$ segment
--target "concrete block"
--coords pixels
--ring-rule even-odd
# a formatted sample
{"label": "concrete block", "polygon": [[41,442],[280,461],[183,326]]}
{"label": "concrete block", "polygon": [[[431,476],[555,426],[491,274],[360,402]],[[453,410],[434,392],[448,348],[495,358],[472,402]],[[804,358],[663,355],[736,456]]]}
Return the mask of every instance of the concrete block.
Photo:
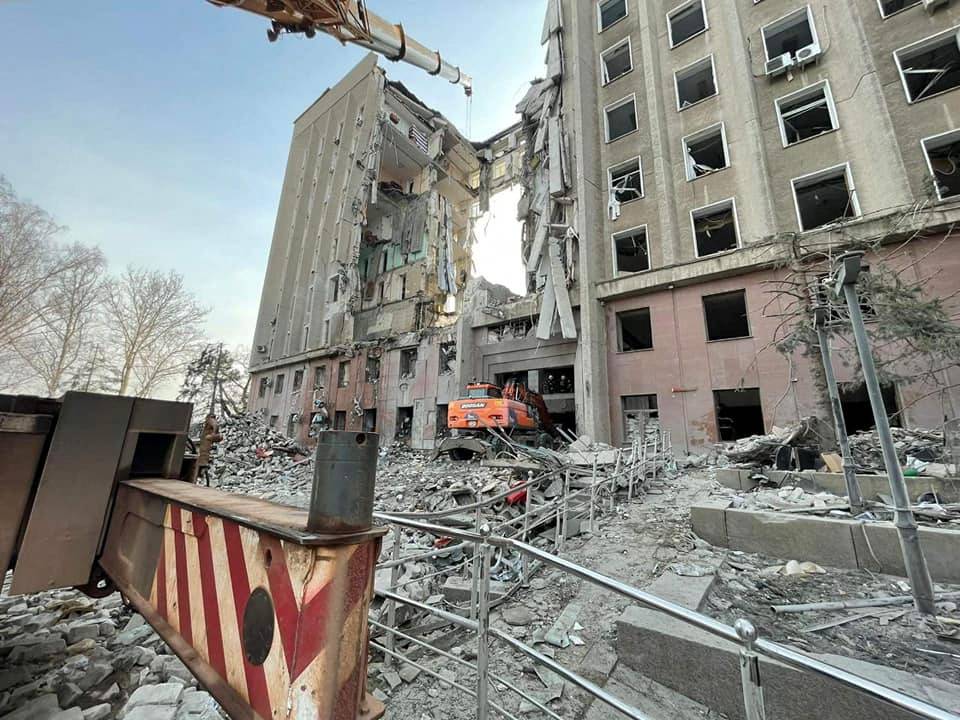
{"label": "concrete block", "polygon": [[700,577],[690,577],[678,575],[668,570],[646,587],[644,590],[664,600],[677,604],[689,609],[698,611],[703,608],[716,579],[716,575],[708,575]]}
{"label": "concrete block", "polygon": [[762,554],[778,558],[814,562],[821,565],[845,568],[858,568],[856,551],[854,545],[852,527],[856,523],[842,520],[800,516],[774,512],[763,512],[735,509],[725,510],[728,548]]}
{"label": "concrete block", "polygon": [[[445,582],[442,591],[447,601],[454,603],[460,603],[469,602],[471,598],[471,592],[472,584],[471,579],[453,576],[448,578]],[[491,600],[502,598],[510,589],[510,584],[497,581],[490,581],[490,596]]]}
{"label": "concrete block", "polygon": [[722,485],[737,490],[742,490],[741,479],[740,475],[741,471],[735,468],[718,468],[716,471],[716,480]]}
{"label": "concrete block", "polygon": [[[861,523],[859,527],[854,529],[854,539],[860,567],[876,572],[906,577],[898,533],[893,523],[883,523]],[[947,583],[960,583],[960,563],[956,562],[960,554],[960,532],[943,528],[920,527],[920,541],[932,579],[936,582]]]}
{"label": "concrete block", "polygon": [[695,534],[712,545],[726,548],[728,542],[725,510],[729,507],[729,501],[723,500],[715,500],[696,504],[691,506],[690,511],[691,526]]}

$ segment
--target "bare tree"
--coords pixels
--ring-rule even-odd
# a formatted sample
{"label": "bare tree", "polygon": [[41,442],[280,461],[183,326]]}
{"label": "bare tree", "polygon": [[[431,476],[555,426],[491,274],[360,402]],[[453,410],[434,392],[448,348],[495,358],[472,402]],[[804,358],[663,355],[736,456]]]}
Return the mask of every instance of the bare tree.
{"label": "bare tree", "polygon": [[114,341],[117,358],[117,394],[155,392],[162,384],[184,371],[202,338],[200,327],[209,311],[201,306],[184,286],[182,276],[173,271],[165,273],[137,268],[130,266],[121,275],[106,284],[105,308]]}
{"label": "bare tree", "polygon": [[21,355],[26,365],[32,368],[43,384],[48,395],[55,396],[68,384],[95,344],[91,343],[97,316],[96,312],[102,297],[102,285],[106,264],[103,254],[98,250],[74,244],[56,252],[63,256],[60,262],[64,269],[50,279],[49,285],[39,294],[41,307],[37,317],[38,328],[27,340],[21,343]]}
{"label": "bare tree", "polygon": [[237,358],[248,356],[244,348],[238,348],[232,352],[219,344],[206,344],[191,362],[185,373],[184,380],[178,395],[178,400],[194,403],[194,417],[200,419],[211,410],[225,416],[233,416],[246,411],[249,376],[245,363]]}

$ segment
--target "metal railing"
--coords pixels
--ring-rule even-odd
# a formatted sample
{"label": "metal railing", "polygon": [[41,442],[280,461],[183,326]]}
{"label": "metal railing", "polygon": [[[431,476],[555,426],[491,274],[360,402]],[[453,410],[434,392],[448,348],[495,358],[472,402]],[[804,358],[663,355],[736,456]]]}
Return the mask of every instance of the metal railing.
{"label": "metal railing", "polygon": [[[420,514],[415,518],[408,515],[375,513],[376,520],[394,527],[393,557],[379,567],[391,567],[391,587],[397,586],[397,573],[402,563],[433,557],[455,549],[472,549],[473,580],[468,617],[403,596],[391,590],[375,591],[385,602],[386,623],[371,619],[371,627],[386,635],[384,643],[371,640],[371,647],[384,654],[385,658],[412,665],[436,679],[475,698],[477,720],[487,720],[491,710],[510,720],[519,720],[508,709],[489,699],[489,684],[497,682],[555,720],[562,718],[542,701],[506,679],[491,672],[488,653],[494,641],[505,644],[633,720],[654,720],[637,708],[506,632],[490,627],[492,557],[497,550],[519,553],[523,561],[519,588],[539,566],[552,567],[738,645],[742,692],[746,720],[766,719],[759,657],[766,657],[802,671],[827,677],[863,694],[930,720],[959,720],[955,714],[848,671],[810,657],[780,644],[759,637],[751,621],[742,618],[731,626],[703,614],[668,601],[559,556],[569,516],[578,512],[587,513],[593,521],[599,489],[615,490],[618,481],[624,478],[632,495],[632,483],[650,470],[650,458],[636,445],[628,451],[611,476],[600,478],[594,466],[588,486],[570,491],[570,480],[578,471],[563,469],[564,491],[548,508],[529,508],[530,489],[548,479],[553,482],[556,473],[545,473],[492,499],[454,509]],[[396,628],[396,607],[402,604],[474,634],[477,642],[476,661],[471,663]],[[518,519],[524,522],[511,536],[494,534],[490,524],[480,524],[480,510],[525,486],[528,490],[525,513],[496,528],[511,527]],[[472,688],[430,668],[396,649],[398,638],[472,671],[476,680]],[[457,544],[400,558],[400,534],[402,529],[454,540]],[[530,515],[558,522],[553,553],[529,543]],[[474,510],[478,526],[471,530],[428,523],[423,517],[442,518],[469,510]],[[589,491],[590,499],[575,506],[569,500]]]}

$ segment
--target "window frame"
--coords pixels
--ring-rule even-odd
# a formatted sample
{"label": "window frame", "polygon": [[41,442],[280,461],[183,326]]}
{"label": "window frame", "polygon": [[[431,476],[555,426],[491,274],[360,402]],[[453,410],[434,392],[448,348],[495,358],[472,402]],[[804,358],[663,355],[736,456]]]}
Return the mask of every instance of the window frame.
{"label": "window frame", "polygon": [[[717,79],[716,66],[713,52],[687,65],[675,70],[673,74],[674,86],[677,112],[682,112],[698,105],[718,96],[720,91]],[[714,86],[714,93],[704,97],[684,107],[681,106],[681,101],[679,91],[679,75],[683,72],[695,67],[705,62],[709,60]]]}
{"label": "window frame", "polygon": [[[925,37],[893,51],[894,60],[904,90],[908,105],[919,103],[959,89],[960,85],[917,99],[911,99],[910,91],[906,78],[901,60],[901,54],[907,51],[923,48],[928,45],[933,45],[942,38],[952,35],[956,43],[960,29],[960,25],[956,25],[948,29]],[[957,48],[960,49],[960,41]]]}
{"label": "window frame", "polygon": [[[859,201],[858,193],[853,178],[851,165],[849,161],[796,177],[791,179],[791,190],[793,197],[798,227],[801,233],[811,233],[832,228],[839,224],[854,221],[862,217],[862,211]],[[843,169],[855,214],[851,217],[829,223],[810,229],[804,229],[797,194],[797,181],[803,181],[805,187],[819,180],[828,178],[839,169]]]}
{"label": "window frame", "polygon": [[[636,107],[636,93],[632,93],[603,107],[602,110],[604,126],[604,132],[605,144],[611,144],[621,139],[639,131],[639,118]],[[628,104],[632,102],[636,119],[636,127],[633,129],[613,139],[610,138],[610,132],[609,119],[608,115],[609,111],[617,109]]]}
{"label": "window frame", "polygon": [[[690,182],[714,175],[724,170],[729,169],[732,165],[725,129],[725,123],[720,121],[681,138],[682,148],[682,153],[684,162],[686,181]],[[719,126],[726,165],[714,171],[699,176],[695,174],[691,176],[692,167],[688,150],[688,143],[691,139],[695,141],[711,134]]]}
{"label": "window frame", "polygon": [[630,13],[629,8],[630,0],[623,0],[624,4],[624,15],[608,25],[604,27],[602,24],[602,19],[601,4],[607,0],[596,0],[595,6],[596,8],[597,30],[598,34],[602,33],[629,17]]}
{"label": "window frame", "polygon": [[[747,339],[754,337],[752,324],[749,315],[749,305],[747,296],[746,287],[737,289],[710,293],[701,296],[701,307],[703,311],[704,335],[706,343],[712,343],[733,341]],[[733,294],[738,293],[743,295],[744,311],[744,316],[747,326],[747,335],[725,338],[710,339],[710,334],[705,301],[707,298]]]}
{"label": "window frame", "polygon": [[[743,248],[739,227],[739,221],[735,196],[689,210],[692,235],[693,247],[696,260],[710,258],[738,251]],[[734,223],[734,229],[737,242],[736,247],[701,256],[698,252],[696,230],[696,220],[698,214],[712,214],[710,211],[716,210],[728,205],[732,211]]]}
{"label": "window frame", "polygon": [[[666,13],[667,31],[669,46],[671,50],[678,47],[691,40],[707,32],[710,28],[709,19],[705,0],[687,0]],[[704,26],[701,30],[679,42],[674,42],[671,22],[671,18],[675,15],[698,4],[700,5],[704,21]]]}
{"label": "window frame", "polygon": [[960,142],[960,127],[930,136],[922,138],[920,142],[921,147],[930,176],[933,180],[938,202],[948,202],[960,199],[960,193],[946,197],[942,196],[940,188],[928,151],[928,142],[935,141],[951,136],[955,137],[957,142]]}
{"label": "window frame", "polygon": [[[648,224],[644,223],[636,226],[612,233],[610,233],[613,269],[615,277],[631,275],[637,275],[642,273],[649,272],[653,269],[652,260],[650,253],[650,246],[648,230]],[[632,234],[639,230],[643,231],[647,254],[648,262],[648,268],[645,270],[634,271],[620,270],[618,266],[617,258],[616,239],[620,237]]]}
{"label": "window frame", "polygon": [[761,39],[765,54],[766,62],[767,63],[774,59],[769,53],[767,45],[766,30],[783,22],[795,15],[798,16],[805,11],[812,38],[812,44],[820,46],[819,35],[816,28],[815,18],[810,4],[794,9],[764,25],[760,27]]}
{"label": "window frame", "polygon": [[[616,323],[617,337],[617,354],[628,354],[640,352],[649,352],[655,350],[655,345],[653,336],[652,311],[651,306],[644,306],[615,312],[614,318]],[[623,346],[623,330],[621,316],[633,314],[638,314],[645,311],[647,316],[650,328],[650,347],[646,348],[639,348],[627,350]]]}
{"label": "window frame", "polygon": [[877,0],[878,7],[881,18],[885,20],[918,6],[922,6],[924,0],[916,0],[913,4],[895,11],[889,14],[885,14],[883,8],[883,0]]}
{"label": "window frame", "polygon": [[[622,40],[611,45],[600,52],[600,83],[601,87],[605,87],[628,74],[634,70],[632,46],[632,40],[630,34]],[[630,63],[629,69],[613,78],[607,77],[606,68],[604,57],[624,46],[626,46]]]}
{"label": "window frame", "polygon": [[[775,99],[775,108],[782,144],[784,148],[792,147],[837,131],[840,127],[839,118],[830,83],[827,78]],[[834,127],[817,135],[790,143],[788,142],[785,124],[781,108],[782,103],[788,102],[805,93],[812,93],[822,87],[827,104],[828,112]]]}
{"label": "window frame", "polygon": [[646,187],[643,176],[643,170],[642,157],[638,155],[608,166],[607,171],[607,189],[608,195],[613,192],[613,173],[618,169],[630,163],[637,161],[641,187],[639,196],[630,200],[624,201],[619,201],[621,206],[644,199],[646,195],[645,193]]}

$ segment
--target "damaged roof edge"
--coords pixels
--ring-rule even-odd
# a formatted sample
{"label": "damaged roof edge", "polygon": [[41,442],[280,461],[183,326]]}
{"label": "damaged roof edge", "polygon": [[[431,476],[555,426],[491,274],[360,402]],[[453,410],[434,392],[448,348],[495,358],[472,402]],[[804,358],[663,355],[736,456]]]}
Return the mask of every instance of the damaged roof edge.
{"label": "damaged roof edge", "polygon": [[293,123],[295,128],[311,113],[321,113],[329,106],[334,104],[377,67],[379,58],[375,53],[370,52],[337,83],[326,90],[296,118]]}

